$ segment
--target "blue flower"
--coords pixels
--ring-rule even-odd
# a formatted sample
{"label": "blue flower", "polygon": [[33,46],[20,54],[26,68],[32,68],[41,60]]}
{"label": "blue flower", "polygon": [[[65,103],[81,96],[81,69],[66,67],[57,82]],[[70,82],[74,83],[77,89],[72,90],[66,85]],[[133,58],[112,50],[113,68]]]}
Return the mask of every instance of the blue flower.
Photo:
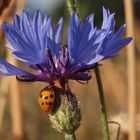
{"label": "blue flower", "polygon": [[85,81],[90,79],[91,77],[89,70],[95,68],[98,62],[102,61],[102,60],[116,56],[122,48],[132,41],[132,37],[121,39],[125,29],[125,25],[122,25],[116,33],[115,30],[115,25],[114,14],[115,13],[111,14],[108,9],[103,8],[103,20],[102,25],[100,29],[94,26],[94,14],[88,16],[82,25],[80,22],[76,12],[71,17],[68,29],[68,45],[62,46],[63,17],[62,17],[55,28],[51,18],[47,14],[42,22],[41,12],[36,11],[32,20],[24,10],[21,16],[16,15],[14,19],[14,24],[12,25],[6,22],[2,25],[6,36],[10,43],[11,43],[12,47],[8,47],[16,58],[21,61],[27,66],[33,69],[37,73],[35,74],[28,72],[10,64],[4,60],[0,58],[0,76],[11,76],[16,75],[18,80],[25,82],[32,81],[41,81],[50,83],[54,83],[55,80],[66,81],[69,79],[77,80],[81,80]]}

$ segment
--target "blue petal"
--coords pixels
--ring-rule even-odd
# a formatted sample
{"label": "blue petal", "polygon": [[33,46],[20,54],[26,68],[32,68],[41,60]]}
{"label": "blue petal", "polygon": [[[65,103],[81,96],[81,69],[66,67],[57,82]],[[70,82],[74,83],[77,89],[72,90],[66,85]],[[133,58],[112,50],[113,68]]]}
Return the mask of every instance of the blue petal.
{"label": "blue petal", "polygon": [[[81,26],[78,17],[76,13],[75,12],[71,18],[69,28],[69,44],[68,46],[70,54],[69,54],[71,59],[71,63],[80,62],[84,61],[85,57],[88,57],[88,53],[87,55],[86,52],[89,53],[89,49],[91,53],[95,48],[96,40],[98,36],[98,34],[96,32],[96,28],[94,28],[93,22],[94,18],[93,14],[89,15],[86,19],[84,24],[82,28]],[[84,56],[83,58],[83,54],[84,52]]]}
{"label": "blue petal", "polygon": [[[44,63],[44,59],[43,54],[40,54],[40,52],[37,48],[36,50],[36,47],[31,44],[32,43],[27,42],[27,39],[22,31],[17,30],[13,27],[7,23],[4,23],[3,27],[7,38],[10,42],[14,48],[13,54],[14,52],[18,52],[20,54],[16,56],[19,57],[20,59],[20,57],[26,61],[32,64]],[[24,58],[24,54],[26,55]]]}
{"label": "blue petal", "polygon": [[21,26],[20,17],[17,15],[15,15],[14,18],[14,26],[19,29],[21,28]]}
{"label": "blue petal", "polygon": [[[113,14],[110,14],[109,10],[108,9],[106,9],[103,7],[103,23],[102,23],[102,29],[109,29],[110,31],[113,31],[115,26],[114,13]],[[110,27],[108,28],[109,25]],[[111,25],[111,26],[110,25]]]}
{"label": "blue petal", "polygon": [[81,41],[79,42],[79,46],[77,46],[78,50],[77,48],[77,53],[79,53],[80,55],[81,51],[88,48],[86,47],[90,45],[92,41],[91,41],[95,34],[95,30],[93,28],[93,19],[94,21],[93,17],[94,18],[93,14],[91,15],[89,15],[86,19],[84,24],[82,28],[82,32]]}
{"label": "blue petal", "polygon": [[81,34],[82,32],[80,23],[77,13],[74,13],[71,17],[69,26],[68,31],[68,40],[69,54],[71,58],[70,57],[71,61],[75,56],[76,51],[77,53],[77,47],[78,47],[81,40],[81,38],[82,34]]}
{"label": "blue petal", "polygon": [[0,58],[0,76],[8,76],[21,75],[28,76],[30,78],[36,78],[36,79],[38,78],[34,75],[28,72],[21,69],[10,64],[4,60]]}
{"label": "blue petal", "polygon": [[25,36],[26,36],[27,42],[29,42],[32,46],[37,47],[38,47],[38,43],[37,45],[38,42],[35,37],[35,33],[33,27],[32,22],[29,16],[28,17],[28,13],[24,10],[22,14],[21,21],[21,25],[22,23],[21,31],[22,29]]}
{"label": "blue petal", "polygon": [[116,42],[107,48],[104,53],[104,57],[107,58],[112,57],[118,55],[118,54],[120,50],[121,49],[131,42],[132,40],[132,38],[130,37],[128,38],[127,38],[120,40],[117,42]]}
{"label": "blue petal", "polygon": [[43,36],[42,31],[42,21],[41,14],[39,10],[37,10],[34,15],[33,20],[33,28],[35,32],[35,37],[37,41],[38,48],[42,50],[43,49],[44,52],[44,50],[43,47],[44,48],[43,44],[44,46],[42,39],[42,34]]}
{"label": "blue petal", "polygon": [[52,54],[58,58],[60,56],[60,52],[62,48],[62,38],[63,22],[63,18],[60,19],[56,28],[53,27],[53,23],[51,18],[47,15],[46,14],[43,24],[43,31],[44,29],[43,39],[45,42],[45,46],[51,50]]}
{"label": "blue petal", "polygon": [[63,19],[62,17],[58,23],[57,27],[53,29],[53,34],[52,39],[48,37],[48,44],[51,46],[49,48],[54,56],[58,58],[59,57],[62,50],[62,37],[63,23]]}
{"label": "blue petal", "polygon": [[55,41],[57,44],[61,44],[62,42],[62,37],[63,23],[64,22],[62,17],[59,21],[54,33],[55,35]]}
{"label": "blue petal", "polygon": [[[3,27],[7,38],[9,40],[13,47],[13,53],[17,54],[17,58],[20,60],[23,60],[31,64],[37,64],[42,63],[46,64],[46,53],[45,49],[46,47],[44,42],[43,41],[43,37],[42,32],[43,32],[42,28],[42,24],[40,12],[38,10],[34,16],[34,20],[32,21],[28,15],[28,13],[24,10],[21,17],[17,16],[15,16],[14,24],[13,26],[7,23],[4,23]],[[25,54],[30,55],[27,57],[23,57],[24,55]],[[17,52],[14,52],[15,51]],[[20,58],[21,56],[21,59]]]}
{"label": "blue petal", "polygon": [[119,30],[112,36],[113,37],[109,39],[108,44],[109,46],[116,42],[120,40],[125,30],[126,26],[125,24],[123,25],[119,28]]}

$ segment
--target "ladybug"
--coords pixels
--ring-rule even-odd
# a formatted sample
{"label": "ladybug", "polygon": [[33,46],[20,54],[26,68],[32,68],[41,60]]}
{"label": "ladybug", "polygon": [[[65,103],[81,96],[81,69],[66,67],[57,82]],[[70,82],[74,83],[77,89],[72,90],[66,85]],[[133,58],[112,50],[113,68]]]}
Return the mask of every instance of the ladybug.
{"label": "ladybug", "polygon": [[41,109],[46,112],[51,112],[53,108],[55,100],[55,93],[52,87],[50,86],[45,87],[42,91],[41,91],[39,96],[38,99],[38,104],[39,104]]}

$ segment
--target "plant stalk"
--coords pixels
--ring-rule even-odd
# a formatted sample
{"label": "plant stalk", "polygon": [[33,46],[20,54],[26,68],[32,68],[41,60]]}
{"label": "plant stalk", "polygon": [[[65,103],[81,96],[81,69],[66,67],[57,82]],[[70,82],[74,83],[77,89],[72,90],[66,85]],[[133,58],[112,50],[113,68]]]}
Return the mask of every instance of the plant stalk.
{"label": "plant stalk", "polygon": [[77,4],[77,0],[66,0],[66,4],[68,8],[68,10],[71,16],[73,13],[74,12],[78,12]]}
{"label": "plant stalk", "polygon": [[[72,16],[73,13],[76,12],[78,13],[77,0],[66,0],[66,4],[68,8],[69,14]],[[76,140],[76,138],[74,132],[71,134],[69,134],[65,133],[65,140]]]}
{"label": "plant stalk", "polygon": [[101,79],[100,72],[98,66],[95,68],[95,73],[97,81],[98,88],[99,92],[100,103],[101,111],[101,120],[103,132],[104,138],[104,140],[110,140],[109,129],[108,127],[107,114],[105,103],[104,93]]}
{"label": "plant stalk", "polygon": [[65,140],[76,140],[75,134],[73,133],[74,134],[69,134],[65,133]]}
{"label": "plant stalk", "polygon": [[[137,137],[136,123],[137,113],[137,99],[136,84],[137,86],[136,77],[136,62],[135,45],[135,41],[134,39],[127,47],[127,81],[128,87],[127,85],[128,97],[128,109],[129,121],[128,136],[128,140],[135,140],[139,139]],[[132,0],[124,0],[124,2],[125,18],[127,26],[126,29],[126,36],[133,36],[135,39],[135,19],[136,21],[134,14],[134,1]]]}

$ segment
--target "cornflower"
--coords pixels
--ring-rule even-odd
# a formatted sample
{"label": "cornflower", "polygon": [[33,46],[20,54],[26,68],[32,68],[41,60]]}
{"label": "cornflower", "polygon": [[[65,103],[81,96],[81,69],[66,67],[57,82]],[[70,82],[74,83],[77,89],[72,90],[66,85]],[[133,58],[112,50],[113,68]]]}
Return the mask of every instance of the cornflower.
{"label": "cornflower", "polygon": [[[88,16],[85,20],[83,24],[81,24],[79,19],[77,13],[73,13],[70,19],[68,30],[68,45],[62,45],[63,22],[63,18],[60,19],[56,27],[54,27],[52,20],[50,16],[46,15],[43,21],[39,9],[35,13],[33,19],[31,19],[27,12],[24,10],[21,16],[16,15],[14,18],[14,23],[10,24],[6,22],[2,25],[7,38],[11,44],[11,46],[7,45],[7,48],[11,50],[14,57],[18,60],[22,61],[24,65],[30,68],[34,71],[33,73],[12,65],[4,60],[5,59],[0,58],[0,76],[16,76],[17,80],[24,82],[33,82],[37,81],[49,83],[49,86],[45,87],[41,92],[38,99],[41,109],[47,112],[51,112],[50,119],[52,123],[54,128],[61,132],[65,132],[65,140],[76,140],[74,132],[79,127],[81,119],[80,108],[77,100],[74,95],[71,91],[68,85],[68,80],[75,80],[81,83],[90,80],[91,78],[90,70],[96,68],[97,68],[99,62],[106,59],[116,56],[122,48],[132,41],[132,38],[130,37],[122,39],[123,34],[125,30],[126,25],[125,24],[120,27],[116,33],[115,28],[114,12],[112,15],[108,9],[103,8],[103,21],[100,29],[94,25],[94,15],[92,14]],[[62,97],[65,100],[61,101]]]}

